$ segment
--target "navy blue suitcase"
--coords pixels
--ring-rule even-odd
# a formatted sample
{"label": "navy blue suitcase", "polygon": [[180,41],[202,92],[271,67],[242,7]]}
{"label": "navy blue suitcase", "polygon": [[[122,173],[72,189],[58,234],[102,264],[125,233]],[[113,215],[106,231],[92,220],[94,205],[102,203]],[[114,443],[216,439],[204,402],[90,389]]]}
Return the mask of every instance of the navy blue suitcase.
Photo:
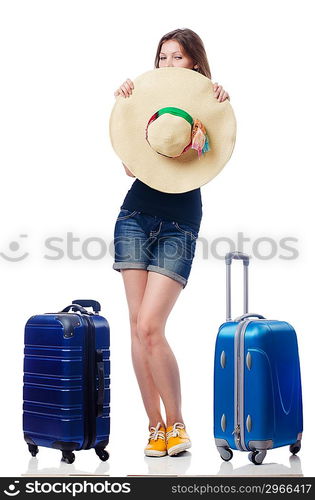
{"label": "navy blue suitcase", "polygon": [[[300,450],[303,426],[301,380],[298,347],[296,333],[293,327],[285,321],[269,320],[258,314],[248,313],[248,274],[249,256],[240,252],[231,252],[226,255],[227,314],[225,322],[219,329],[216,341],[214,367],[214,435],[216,445],[222,459],[228,462],[233,456],[232,450],[249,451],[249,460],[257,466],[263,462],[268,449],[289,445],[291,453],[296,454]],[[243,260],[244,280],[244,314],[234,320],[231,319],[231,266],[233,258]]]}
{"label": "navy blue suitcase", "polygon": [[[60,312],[32,316],[26,323],[25,332],[23,403],[23,426],[24,438],[33,457],[38,453],[38,445],[62,450],[62,460],[72,464],[75,458],[73,451],[93,448],[101,460],[106,461],[110,455],[105,449],[108,443],[110,428],[110,363],[109,359],[110,331],[108,321],[99,314],[100,305],[97,301],[87,300],[76,300]],[[84,307],[92,307],[94,312],[90,312]]]}

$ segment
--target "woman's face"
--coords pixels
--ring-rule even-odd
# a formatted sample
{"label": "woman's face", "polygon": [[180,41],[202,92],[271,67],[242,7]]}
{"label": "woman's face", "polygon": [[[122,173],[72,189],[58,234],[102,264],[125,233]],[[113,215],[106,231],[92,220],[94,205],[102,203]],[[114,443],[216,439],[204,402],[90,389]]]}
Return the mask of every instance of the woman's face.
{"label": "woman's face", "polygon": [[159,68],[164,67],[180,67],[189,69],[193,69],[194,63],[190,56],[185,52],[183,48],[178,41],[174,40],[166,40],[162,45],[159,57]]}

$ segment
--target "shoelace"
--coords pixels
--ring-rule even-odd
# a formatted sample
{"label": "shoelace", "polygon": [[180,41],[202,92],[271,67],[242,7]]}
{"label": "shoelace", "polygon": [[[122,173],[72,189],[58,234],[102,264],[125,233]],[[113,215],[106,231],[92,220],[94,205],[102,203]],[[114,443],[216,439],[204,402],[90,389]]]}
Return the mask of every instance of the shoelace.
{"label": "shoelace", "polygon": [[160,426],[161,426],[160,422],[159,422],[156,427],[151,427],[150,430],[149,441],[152,440],[163,439],[164,441],[165,437],[165,433],[164,432],[159,430]]}
{"label": "shoelace", "polygon": [[167,439],[169,439],[171,437],[175,437],[179,436],[179,429],[184,429],[185,427],[183,423],[178,422],[174,424],[172,430],[167,432],[166,435]]}

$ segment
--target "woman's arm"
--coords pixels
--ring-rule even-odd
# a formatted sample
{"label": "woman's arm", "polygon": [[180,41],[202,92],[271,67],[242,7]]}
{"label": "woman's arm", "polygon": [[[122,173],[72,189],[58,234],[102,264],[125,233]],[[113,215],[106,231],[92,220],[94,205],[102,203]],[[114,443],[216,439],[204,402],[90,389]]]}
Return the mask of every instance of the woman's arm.
{"label": "woman's arm", "polygon": [[[134,90],[134,85],[132,81],[128,78],[114,93],[114,94],[116,98],[119,94],[120,95],[124,97],[129,97],[132,93],[133,88]],[[136,177],[132,173],[124,163],[122,163],[124,167],[126,174],[131,177]]]}
{"label": "woman's arm", "polygon": [[132,173],[124,163],[122,163],[125,169],[126,174],[131,177],[135,177],[136,176],[132,174]]}

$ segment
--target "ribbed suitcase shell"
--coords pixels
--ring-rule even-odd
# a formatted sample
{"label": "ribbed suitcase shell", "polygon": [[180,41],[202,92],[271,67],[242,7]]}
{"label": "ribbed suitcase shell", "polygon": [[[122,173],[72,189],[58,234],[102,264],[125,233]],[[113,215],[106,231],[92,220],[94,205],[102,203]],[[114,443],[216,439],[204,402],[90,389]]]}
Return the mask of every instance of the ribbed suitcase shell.
{"label": "ribbed suitcase shell", "polygon": [[[88,335],[92,335],[92,330],[88,333],[88,325],[85,315],[63,312],[32,316],[27,322],[25,328],[25,342],[23,404],[23,427],[25,440],[29,444],[71,451],[94,447],[105,448],[109,440],[110,424],[110,367],[109,354],[110,332],[107,320],[100,315],[88,315],[94,327],[95,343],[89,347]],[[104,374],[105,394],[102,415],[97,417],[94,409],[97,399],[99,381],[96,375],[96,349],[104,362]]]}
{"label": "ribbed suitcase shell", "polygon": [[[218,447],[224,447],[224,441],[229,448],[253,450],[273,448],[293,444],[300,440],[303,426],[302,417],[302,399],[299,358],[296,332],[289,323],[282,321],[259,319],[245,319],[240,322],[230,321],[221,325],[216,341],[214,371],[214,433]],[[241,435],[237,433],[237,410],[240,419]]]}

